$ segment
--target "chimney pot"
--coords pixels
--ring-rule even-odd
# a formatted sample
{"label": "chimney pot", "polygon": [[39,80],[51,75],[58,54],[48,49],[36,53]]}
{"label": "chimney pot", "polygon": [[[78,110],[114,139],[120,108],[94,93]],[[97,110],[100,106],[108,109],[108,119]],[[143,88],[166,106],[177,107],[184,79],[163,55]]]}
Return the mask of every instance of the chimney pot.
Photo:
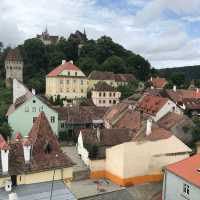
{"label": "chimney pot", "polygon": [[199,88],[196,88],[196,93],[199,93],[200,89],[199,91]]}
{"label": "chimney pot", "polygon": [[176,92],[176,85],[173,86],[173,91]]}
{"label": "chimney pot", "polygon": [[66,60],[62,60],[62,65],[65,64]]}
{"label": "chimney pot", "polygon": [[73,60],[70,60],[69,63],[73,64]]}
{"label": "chimney pot", "polygon": [[100,137],[101,133],[100,134],[100,129],[101,128],[97,127],[97,137],[98,141],[100,141]]}
{"label": "chimney pot", "polygon": [[146,132],[146,136],[149,136],[151,134],[152,130],[152,119],[148,119],[147,122]]}
{"label": "chimney pot", "polygon": [[32,94],[35,95],[36,95],[36,90],[34,89],[32,89]]}

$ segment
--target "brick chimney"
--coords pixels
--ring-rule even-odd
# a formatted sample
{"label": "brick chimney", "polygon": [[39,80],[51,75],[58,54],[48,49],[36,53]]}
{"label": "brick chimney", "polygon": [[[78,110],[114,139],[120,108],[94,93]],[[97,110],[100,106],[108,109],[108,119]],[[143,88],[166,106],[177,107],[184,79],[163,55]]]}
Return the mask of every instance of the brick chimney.
{"label": "brick chimney", "polygon": [[28,164],[30,162],[31,158],[31,143],[28,138],[24,140],[23,144],[24,158],[26,164]]}
{"label": "brick chimney", "polygon": [[66,60],[62,60],[62,65],[65,64]]}
{"label": "brick chimney", "polygon": [[176,92],[176,85],[173,86],[173,91]]}

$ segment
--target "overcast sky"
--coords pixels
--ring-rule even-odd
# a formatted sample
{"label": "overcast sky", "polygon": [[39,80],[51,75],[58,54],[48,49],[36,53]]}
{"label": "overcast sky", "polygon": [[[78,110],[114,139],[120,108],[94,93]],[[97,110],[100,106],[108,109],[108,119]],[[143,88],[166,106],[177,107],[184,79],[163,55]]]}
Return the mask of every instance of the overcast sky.
{"label": "overcast sky", "polygon": [[154,67],[158,68],[189,65],[200,64],[200,0],[0,0],[0,40],[6,45],[15,45],[23,43],[24,39],[30,38],[43,31],[47,25],[50,33],[62,36],[68,37],[70,33],[78,29],[82,30],[85,28],[89,38],[97,38],[103,35],[107,35],[112,37],[114,41],[118,42],[134,52],[142,55],[149,60]]}

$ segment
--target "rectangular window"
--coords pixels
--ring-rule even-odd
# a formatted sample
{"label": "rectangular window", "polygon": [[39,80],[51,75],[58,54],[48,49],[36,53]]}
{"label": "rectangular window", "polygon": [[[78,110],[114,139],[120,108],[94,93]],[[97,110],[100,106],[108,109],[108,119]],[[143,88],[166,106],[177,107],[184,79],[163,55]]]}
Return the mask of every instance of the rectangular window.
{"label": "rectangular window", "polygon": [[99,97],[101,97],[101,92],[99,92]]}
{"label": "rectangular window", "polygon": [[113,97],[115,97],[115,93],[113,93]]}
{"label": "rectangular window", "polygon": [[51,116],[50,121],[52,122],[50,123],[55,123],[55,116]]}
{"label": "rectangular window", "polygon": [[68,80],[65,82],[68,84],[71,82]]}
{"label": "rectangular window", "polygon": [[103,97],[107,96],[106,95],[105,91],[103,94]]}
{"label": "rectangular window", "polygon": [[68,76],[70,76],[70,72],[68,72]]}
{"label": "rectangular window", "polygon": [[36,121],[37,117],[33,117],[33,123]]}
{"label": "rectangular window", "polygon": [[81,80],[81,85],[83,85],[83,80]]}
{"label": "rectangular window", "polygon": [[60,84],[63,84],[63,80],[60,80]]}
{"label": "rectangular window", "polygon": [[83,89],[81,89],[81,93],[83,93]]}
{"label": "rectangular window", "polygon": [[109,100],[109,104],[112,104],[112,102],[113,101]]}
{"label": "rectangular window", "polygon": [[73,80],[74,84],[76,83],[76,80]]}
{"label": "rectangular window", "polygon": [[63,121],[61,124],[61,128],[65,128],[65,123]]}
{"label": "rectangular window", "polygon": [[75,72],[75,76],[77,76],[77,72]]}
{"label": "rectangular window", "polygon": [[36,112],[36,107],[32,107],[32,112]]}
{"label": "rectangular window", "polygon": [[40,108],[39,106],[39,111],[42,112],[43,110],[43,106],[41,106]]}
{"label": "rectangular window", "polygon": [[190,186],[187,184],[183,184],[183,191],[184,195],[185,195],[189,196],[190,192]]}
{"label": "rectangular window", "polygon": [[99,104],[101,104],[101,100],[99,100]]}
{"label": "rectangular window", "polygon": [[109,97],[113,96],[112,95],[112,93],[109,93]]}
{"label": "rectangular window", "polygon": [[104,105],[105,104],[105,100],[103,100]]}

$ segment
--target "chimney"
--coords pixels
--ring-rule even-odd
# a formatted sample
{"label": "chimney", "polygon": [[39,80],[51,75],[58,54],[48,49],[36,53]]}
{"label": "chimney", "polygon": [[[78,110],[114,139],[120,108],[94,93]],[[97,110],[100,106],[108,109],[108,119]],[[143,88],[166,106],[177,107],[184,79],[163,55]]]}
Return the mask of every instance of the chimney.
{"label": "chimney", "polygon": [[70,60],[69,63],[73,64],[73,60]]}
{"label": "chimney", "polygon": [[31,158],[31,144],[29,140],[27,138],[23,143],[24,158],[26,164],[30,162]]}
{"label": "chimney", "polygon": [[176,92],[176,85],[173,86],[173,91]]}
{"label": "chimney", "polygon": [[99,142],[100,140],[100,135],[101,137],[100,129],[101,128],[97,127],[97,138]]}
{"label": "chimney", "polygon": [[66,60],[62,60],[62,65],[65,64]]}
{"label": "chimney", "polygon": [[146,136],[149,136],[151,134],[152,130],[152,119],[148,119],[147,122],[146,132]]}
{"label": "chimney", "polygon": [[152,76],[151,76],[150,80],[152,83],[153,80]]}
{"label": "chimney", "polygon": [[199,88],[196,88],[196,93],[199,93],[200,89],[199,91]]}
{"label": "chimney", "polygon": [[35,95],[36,95],[36,90],[34,89],[32,89],[32,94]]}
{"label": "chimney", "polygon": [[2,148],[1,151],[1,158],[2,164],[1,162],[2,166],[2,170],[3,174],[7,174],[8,173],[9,161],[9,150],[6,146],[6,148]]}

